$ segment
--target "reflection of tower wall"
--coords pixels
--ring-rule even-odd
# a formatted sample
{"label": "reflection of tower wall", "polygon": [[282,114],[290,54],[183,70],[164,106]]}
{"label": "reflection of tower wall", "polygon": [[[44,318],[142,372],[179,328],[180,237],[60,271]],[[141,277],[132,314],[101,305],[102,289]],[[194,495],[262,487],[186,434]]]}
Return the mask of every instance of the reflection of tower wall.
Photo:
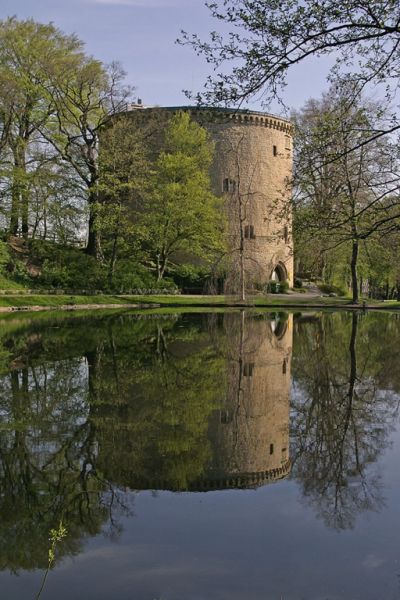
{"label": "reflection of tower wall", "polygon": [[292,316],[286,321],[272,321],[249,318],[243,314],[239,320],[236,315],[226,317],[225,323],[231,350],[228,361],[228,387],[225,405],[221,410],[214,413],[210,426],[210,436],[213,447],[213,461],[205,476],[204,487],[254,486],[286,476],[290,469],[289,452],[289,417],[290,367],[292,344]]}
{"label": "reflection of tower wall", "polygon": [[227,291],[236,291],[238,287],[239,271],[239,246],[241,229],[244,237],[244,259],[247,287],[259,284],[266,284],[272,277],[286,280],[293,286],[293,248],[291,230],[290,191],[289,186],[292,170],[292,126],[287,120],[260,112],[214,108],[206,109],[191,107],[171,107],[167,108],[148,108],[130,111],[132,121],[140,125],[154,122],[154,133],[150,139],[155,151],[161,147],[165,122],[179,110],[189,112],[191,117],[208,131],[215,146],[214,160],[210,172],[214,194],[224,197],[228,218],[228,242],[231,267],[226,283]]}

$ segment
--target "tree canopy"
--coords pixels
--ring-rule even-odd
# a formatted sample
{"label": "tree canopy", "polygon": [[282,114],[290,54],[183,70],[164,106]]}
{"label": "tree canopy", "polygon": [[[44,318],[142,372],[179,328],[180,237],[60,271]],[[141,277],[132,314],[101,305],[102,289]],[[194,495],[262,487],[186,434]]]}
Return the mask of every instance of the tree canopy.
{"label": "tree canopy", "polygon": [[[377,84],[383,82],[394,91],[400,70],[400,7],[397,0],[346,0],[340,3],[333,0],[217,0],[206,3],[211,13],[223,26],[221,31],[211,32],[209,40],[204,41],[197,35],[190,35],[184,32],[181,42],[192,45],[196,52],[204,56],[216,71],[216,75],[209,77],[204,93],[199,95],[199,101],[238,104],[261,93],[266,104],[273,99],[280,98],[289,70],[312,57],[332,55],[336,61],[331,73],[332,77],[343,76],[357,81],[357,94],[370,82]],[[400,127],[396,122],[392,128]]]}
{"label": "tree canopy", "polygon": [[223,218],[217,199],[211,191],[209,169],[213,154],[213,147],[205,130],[190,119],[190,114],[179,112],[171,118],[166,127],[163,149],[156,162],[153,175],[150,182],[150,189],[141,221],[143,233],[150,256],[155,263],[158,280],[162,279],[173,254],[183,253],[207,262],[223,251]]}
{"label": "tree canopy", "polygon": [[359,253],[362,243],[370,242],[373,238],[376,244],[389,234],[398,231],[400,222],[400,210],[398,194],[399,178],[399,153],[397,144],[388,139],[379,138],[364,144],[364,140],[369,138],[367,132],[379,127],[379,106],[361,99],[348,103],[347,88],[330,90],[321,100],[310,100],[302,111],[293,113],[296,132],[295,173],[294,178],[296,193],[294,199],[296,219],[296,236],[300,244],[317,244],[320,251],[320,260],[325,263],[326,254],[344,245],[349,247],[348,263],[351,270],[353,301],[357,303],[359,283],[357,270]]}

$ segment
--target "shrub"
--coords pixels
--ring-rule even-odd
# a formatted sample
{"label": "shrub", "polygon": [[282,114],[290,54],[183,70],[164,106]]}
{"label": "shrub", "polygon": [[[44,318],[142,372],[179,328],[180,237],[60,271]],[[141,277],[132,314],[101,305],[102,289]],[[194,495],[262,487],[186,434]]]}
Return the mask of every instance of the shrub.
{"label": "shrub", "polygon": [[273,280],[269,281],[266,287],[266,291],[270,293],[285,293],[289,290],[289,285],[287,281],[282,281]]}
{"label": "shrub", "polygon": [[287,293],[289,289],[289,284],[287,280],[279,282],[279,289],[280,293]]}
{"label": "shrub", "polygon": [[10,262],[11,256],[10,258],[9,248],[7,243],[3,241],[0,241],[0,271],[1,273],[5,273]]}
{"label": "shrub", "polygon": [[166,289],[176,287],[173,282],[166,280],[157,283],[155,276],[143,266],[130,259],[122,259],[117,262],[111,288],[107,282],[106,285],[110,292],[111,291],[122,293],[129,293],[135,290],[143,289],[150,290],[159,288]]}
{"label": "shrub", "polygon": [[294,279],[294,287],[298,288],[302,288],[303,284],[302,278],[296,277]]}
{"label": "shrub", "polygon": [[170,273],[176,285],[181,289],[190,289],[203,290],[207,283],[210,277],[209,269],[202,267],[189,264],[176,265]]}
{"label": "shrub", "polygon": [[322,284],[318,284],[319,289],[325,294],[335,294],[339,296],[344,296],[346,295],[346,291],[338,286],[332,284],[320,283]]}
{"label": "shrub", "polygon": [[41,274],[38,279],[38,285],[45,287],[93,290],[98,289],[102,289],[106,280],[106,269],[93,258],[76,249],[68,249],[64,248],[62,252],[56,252],[43,261]]}

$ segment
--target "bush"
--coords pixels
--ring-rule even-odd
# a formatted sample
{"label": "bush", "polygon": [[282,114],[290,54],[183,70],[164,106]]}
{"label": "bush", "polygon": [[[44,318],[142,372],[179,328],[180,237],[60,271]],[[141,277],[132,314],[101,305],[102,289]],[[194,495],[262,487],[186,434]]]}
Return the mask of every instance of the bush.
{"label": "bush", "polygon": [[322,284],[318,284],[318,288],[325,294],[335,294],[339,296],[344,296],[346,295],[346,291],[338,286],[332,284],[320,283]]}
{"label": "bush", "polygon": [[68,249],[64,248],[61,252],[57,252],[43,261],[41,274],[37,282],[39,286],[56,288],[81,289],[89,290],[102,289],[106,280],[106,269],[92,257],[88,256],[81,251],[73,249]]}
{"label": "bush", "polygon": [[285,293],[289,290],[289,285],[287,281],[282,281],[272,280],[267,283],[266,289],[267,293]]}
{"label": "bush", "polygon": [[134,291],[143,290],[169,290],[174,291],[176,287],[175,283],[168,279],[157,282],[156,277],[142,265],[128,259],[122,259],[117,262],[111,287],[107,284],[109,291],[124,293],[130,293]]}
{"label": "bush", "polygon": [[11,259],[9,249],[9,247],[7,243],[3,241],[0,241],[0,272],[4,274],[6,271]]}
{"label": "bush", "polygon": [[295,277],[294,280],[294,287],[297,288],[302,288],[303,284],[303,280],[301,278],[297,277]]}
{"label": "bush", "polygon": [[176,285],[181,289],[202,291],[205,287],[210,277],[210,273],[209,269],[189,264],[182,264],[174,267],[174,268],[170,273]]}
{"label": "bush", "polygon": [[279,282],[279,289],[280,293],[287,293],[289,289],[289,284],[287,280]]}

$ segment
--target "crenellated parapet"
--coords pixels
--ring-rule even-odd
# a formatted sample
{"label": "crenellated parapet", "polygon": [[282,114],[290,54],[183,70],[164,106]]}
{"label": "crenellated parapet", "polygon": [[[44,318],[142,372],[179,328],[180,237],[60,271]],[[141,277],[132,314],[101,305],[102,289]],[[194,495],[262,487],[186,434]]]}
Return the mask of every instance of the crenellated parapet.
{"label": "crenellated parapet", "polygon": [[259,111],[254,111],[239,109],[213,108],[186,106],[175,107],[149,108],[142,108],[141,110],[151,112],[164,111],[174,113],[178,111],[189,112],[195,118],[201,118],[206,122],[235,122],[239,124],[250,125],[269,128],[282,131],[291,136],[293,135],[293,125],[289,120],[267,113]]}
{"label": "crenellated parapet", "polygon": [[203,479],[191,485],[190,491],[207,491],[227,489],[249,489],[263,486],[285,478],[290,474],[291,468],[291,462],[288,458],[281,466],[263,471],[250,472],[224,478],[214,479]]}

